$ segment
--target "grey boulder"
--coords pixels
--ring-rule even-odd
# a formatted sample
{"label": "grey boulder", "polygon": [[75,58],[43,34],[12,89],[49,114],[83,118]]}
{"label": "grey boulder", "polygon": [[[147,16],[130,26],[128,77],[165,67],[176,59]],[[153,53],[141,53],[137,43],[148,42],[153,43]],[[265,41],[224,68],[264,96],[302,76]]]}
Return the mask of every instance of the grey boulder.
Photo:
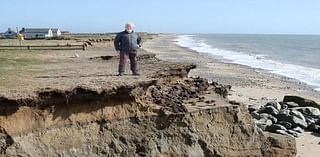
{"label": "grey boulder", "polygon": [[292,128],[292,124],[286,121],[280,121],[276,124],[279,124],[283,126],[287,129],[291,129]]}
{"label": "grey boulder", "polygon": [[261,113],[265,113],[269,114],[273,116],[277,115],[279,112],[275,107],[271,106],[266,106],[262,108],[257,112],[261,114]]}
{"label": "grey boulder", "polygon": [[270,101],[272,102],[268,102],[265,106],[271,106],[278,110],[279,112],[281,110],[281,106],[278,102],[274,101]]}
{"label": "grey boulder", "polygon": [[308,126],[305,120],[302,119],[296,116],[288,114],[281,113],[281,114],[276,115],[276,117],[278,120],[279,121],[286,121],[292,124],[292,127],[296,127],[298,126],[303,128],[307,128]]}
{"label": "grey boulder", "polygon": [[290,115],[295,116],[303,120],[304,121],[306,121],[305,117],[302,113],[298,111],[292,110],[290,113]]}
{"label": "grey boulder", "polygon": [[297,138],[298,137],[302,136],[302,134],[293,130],[287,130],[286,132],[291,135]]}
{"label": "grey boulder", "polygon": [[292,108],[292,110],[295,110],[300,112],[305,115],[307,115],[313,118],[320,118],[320,110],[318,108],[312,107],[294,107],[296,108]]}
{"label": "grey boulder", "polygon": [[288,108],[299,107],[299,104],[298,104],[294,102],[283,102],[283,105],[286,105]]}
{"label": "grey boulder", "polygon": [[297,96],[285,96],[283,100],[283,102],[293,102],[297,103],[300,107],[314,107],[320,109],[320,105],[314,101],[312,100],[307,99]]}
{"label": "grey boulder", "polygon": [[275,132],[277,131],[275,130],[286,130],[284,131],[288,130],[283,126],[279,124],[273,124],[271,125],[266,127],[266,131]]}
{"label": "grey boulder", "polygon": [[288,131],[284,130],[277,130],[274,132],[280,134],[284,135],[289,136],[294,138],[295,137],[290,134],[286,132]]}
{"label": "grey boulder", "polygon": [[255,121],[256,125],[261,129],[264,131],[266,130],[266,127],[272,125],[272,121],[268,119],[262,119]]}
{"label": "grey boulder", "polygon": [[250,113],[253,118],[258,120],[262,118],[261,117],[260,114],[256,111],[254,111]]}
{"label": "grey boulder", "polygon": [[302,134],[304,131],[303,129],[299,127],[296,127],[292,129],[292,130]]}

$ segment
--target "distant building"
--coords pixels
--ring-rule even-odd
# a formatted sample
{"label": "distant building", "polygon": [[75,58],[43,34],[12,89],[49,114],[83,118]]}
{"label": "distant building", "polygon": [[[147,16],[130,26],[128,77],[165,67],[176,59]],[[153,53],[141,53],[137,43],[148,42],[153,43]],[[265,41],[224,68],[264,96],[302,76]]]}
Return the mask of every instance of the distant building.
{"label": "distant building", "polygon": [[4,36],[6,38],[16,38],[17,36],[17,32],[16,32],[10,28],[8,28],[8,30],[0,35]]}
{"label": "distant building", "polygon": [[47,28],[24,28],[19,32],[24,35],[25,39],[40,39],[49,38],[53,37],[53,34],[51,29]]}
{"label": "distant building", "polygon": [[42,39],[56,37],[61,36],[61,31],[59,29],[55,28],[24,28],[19,32],[24,35],[25,39]]}
{"label": "distant building", "polygon": [[52,28],[54,29],[51,29],[53,34],[53,37],[57,37],[62,35],[60,34],[62,34],[60,30],[56,28]]}

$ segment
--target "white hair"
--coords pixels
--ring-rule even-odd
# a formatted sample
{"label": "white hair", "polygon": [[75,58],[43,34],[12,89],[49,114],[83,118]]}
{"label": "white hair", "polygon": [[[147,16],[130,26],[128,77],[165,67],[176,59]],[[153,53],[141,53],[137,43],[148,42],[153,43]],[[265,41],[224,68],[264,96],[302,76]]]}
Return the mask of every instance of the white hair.
{"label": "white hair", "polygon": [[128,26],[131,26],[133,29],[134,25],[133,23],[126,23],[125,26],[126,29]]}

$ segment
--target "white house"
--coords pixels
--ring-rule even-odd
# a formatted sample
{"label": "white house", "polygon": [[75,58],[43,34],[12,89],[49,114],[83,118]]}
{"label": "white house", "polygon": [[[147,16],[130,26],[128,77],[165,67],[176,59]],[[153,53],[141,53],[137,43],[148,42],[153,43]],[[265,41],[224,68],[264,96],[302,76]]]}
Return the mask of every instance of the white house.
{"label": "white house", "polygon": [[61,35],[61,31],[59,29],[55,28],[24,28],[19,32],[24,35],[25,39],[41,39],[48,38],[57,37]]}
{"label": "white house", "polygon": [[52,28],[54,29],[51,29],[53,34],[53,37],[57,37],[62,35],[60,34],[62,34],[60,30],[56,28]]}
{"label": "white house", "polygon": [[11,28],[7,28],[9,29],[1,35],[7,38],[16,38],[17,36],[17,32],[13,31]]}
{"label": "white house", "polygon": [[51,29],[49,28],[24,28],[19,32],[22,34],[23,34],[25,39],[40,39],[49,38],[53,37],[53,33]]}

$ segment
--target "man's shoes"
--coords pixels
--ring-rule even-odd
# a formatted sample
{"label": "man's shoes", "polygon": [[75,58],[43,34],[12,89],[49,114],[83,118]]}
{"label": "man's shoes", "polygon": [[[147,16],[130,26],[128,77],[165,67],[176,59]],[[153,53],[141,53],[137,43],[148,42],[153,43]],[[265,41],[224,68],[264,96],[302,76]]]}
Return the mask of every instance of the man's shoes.
{"label": "man's shoes", "polygon": [[[138,73],[133,73],[132,75],[136,76],[140,76],[140,74]],[[124,74],[125,73],[120,73],[116,76],[123,76]]]}

